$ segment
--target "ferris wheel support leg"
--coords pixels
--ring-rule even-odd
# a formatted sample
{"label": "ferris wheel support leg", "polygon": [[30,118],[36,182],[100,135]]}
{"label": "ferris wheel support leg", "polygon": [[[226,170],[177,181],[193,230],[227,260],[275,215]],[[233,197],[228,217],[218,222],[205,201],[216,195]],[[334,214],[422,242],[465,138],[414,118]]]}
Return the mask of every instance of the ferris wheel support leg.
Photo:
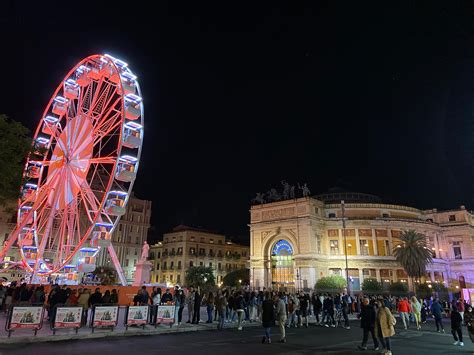
{"label": "ferris wheel support leg", "polygon": [[107,248],[120,280],[122,286],[127,286],[127,282],[123,271],[115,251],[111,243]]}

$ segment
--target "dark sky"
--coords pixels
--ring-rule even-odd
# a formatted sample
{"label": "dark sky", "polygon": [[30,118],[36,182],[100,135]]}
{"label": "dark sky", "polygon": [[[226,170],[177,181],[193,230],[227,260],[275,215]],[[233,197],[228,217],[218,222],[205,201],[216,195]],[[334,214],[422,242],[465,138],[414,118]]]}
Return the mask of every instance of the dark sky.
{"label": "dark sky", "polygon": [[319,1],[311,8],[274,4],[268,7],[226,1],[204,6],[201,1],[151,4],[107,2],[102,5],[62,1],[50,6],[8,2],[0,4],[1,82],[0,111],[34,129],[55,88],[69,70],[84,57],[94,53],[109,53],[128,62],[139,78],[145,102],[145,135],[143,155],[135,187],[138,197],[153,200],[153,223],[157,235],[182,222],[224,232],[230,236],[248,238],[249,202],[257,192],[280,186],[280,180],[307,182],[313,193],[323,192],[336,185],[352,190],[377,194],[389,202],[402,203],[421,208],[455,208],[464,203],[469,209],[474,207],[474,117],[473,112],[474,46],[472,1],[450,1],[441,6],[435,2],[401,1],[375,6],[354,2]]}

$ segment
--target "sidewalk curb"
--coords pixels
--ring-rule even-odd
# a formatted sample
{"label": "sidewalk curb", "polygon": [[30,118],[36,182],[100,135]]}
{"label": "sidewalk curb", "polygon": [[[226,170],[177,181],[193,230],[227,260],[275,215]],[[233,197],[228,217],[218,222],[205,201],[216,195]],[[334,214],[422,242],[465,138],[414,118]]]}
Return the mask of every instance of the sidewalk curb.
{"label": "sidewalk curb", "polygon": [[[102,331],[97,329],[95,333],[71,334],[64,334],[62,336],[59,330],[56,335],[50,334],[49,335],[36,337],[32,335],[28,336],[22,336],[0,339],[0,345],[28,344],[50,342],[55,342],[75,340],[113,338],[120,337],[139,336],[162,335],[190,332],[217,330],[217,322],[214,327],[202,325],[189,327],[157,328],[136,329],[130,328],[127,330],[120,329],[118,332],[116,328],[114,331],[106,330]],[[246,323],[244,327],[254,327],[261,324],[259,323]],[[232,329],[237,327],[224,327],[224,329]]]}

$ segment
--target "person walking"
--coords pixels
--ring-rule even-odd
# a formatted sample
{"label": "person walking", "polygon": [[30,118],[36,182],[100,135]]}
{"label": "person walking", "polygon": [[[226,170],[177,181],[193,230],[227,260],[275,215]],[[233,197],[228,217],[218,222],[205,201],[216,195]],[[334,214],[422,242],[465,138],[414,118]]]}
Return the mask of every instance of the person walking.
{"label": "person walking", "polygon": [[282,343],[286,343],[286,338],[285,325],[287,316],[286,315],[286,307],[284,302],[282,298],[282,293],[278,293],[275,298],[276,304],[276,318],[278,322],[280,330],[280,338],[279,342]]}
{"label": "person walking", "polygon": [[462,333],[462,318],[456,306],[453,306],[452,309],[450,317],[451,319],[451,332],[455,341],[453,345],[457,346],[458,345],[462,347],[464,346],[463,338]]}
{"label": "person walking", "polygon": [[209,292],[206,298],[206,307],[208,318],[206,322],[207,323],[212,323],[213,321],[212,315],[214,308],[214,296],[212,292]]}
{"label": "person walking", "polygon": [[313,308],[313,312],[316,319],[316,325],[320,324],[320,313],[322,308],[322,304],[320,300],[318,294],[317,296],[315,292],[313,292],[311,300]]}
{"label": "person walking", "polygon": [[374,345],[374,350],[377,351],[379,350],[379,343],[375,334],[376,312],[374,306],[369,304],[369,299],[364,297],[363,302],[359,316],[361,323],[361,327],[363,330],[363,335],[362,344],[358,346],[358,349],[363,350],[367,350],[367,344],[369,332],[371,334]]}
{"label": "person walking", "polygon": [[467,327],[468,333],[470,338],[473,343],[474,341],[474,314],[472,306],[468,305],[467,305],[466,309],[465,307],[464,321]]}
{"label": "person walking", "polygon": [[378,300],[377,303],[376,326],[376,333],[384,349],[381,353],[387,355],[392,355],[391,348],[391,344],[390,339],[395,333],[394,324],[395,326],[396,321],[391,313],[390,309],[384,306],[383,300]]}
{"label": "person walking", "polygon": [[325,327],[329,327],[328,322],[330,322],[331,326],[331,327],[335,327],[334,312],[334,304],[331,295],[329,295],[324,299],[323,306],[323,318],[322,323],[324,323]]}
{"label": "person walking", "polygon": [[191,323],[194,313],[195,294],[194,289],[192,286],[189,289],[188,296],[187,294],[186,301],[188,312],[188,319],[187,323]]}
{"label": "person walking", "polygon": [[201,295],[200,295],[198,290],[196,290],[194,294],[194,309],[192,321],[193,324],[199,324],[200,320],[200,315],[201,299],[202,301]]}
{"label": "person walking", "polygon": [[216,301],[216,310],[218,311],[219,319],[219,320],[217,328],[218,330],[222,330],[224,327],[225,318],[225,314],[227,306],[227,300],[224,294],[219,289],[218,294]]}
{"label": "person walking", "polygon": [[178,315],[177,322],[178,320],[178,325],[181,325],[182,321],[182,316],[185,304],[185,300],[184,291],[181,289],[180,288],[177,292],[176,300],[176,304],[178,308]]}
{"label": "person walking", "polygon": [[275,324],[274,310],[274,306],[269,292],[266,292],[264,298],[262,305],[262,325],[264,329],[265,333],[262,339],[262,343],[266,343],[271,344],[271,327]]}
{"label": "person walking", "polygon": [[445,331],[442,322],[442,315],[443,307],[438,298],[436,298],[431,307],[431,311],[433,316],[434,317],[437,330],[437,332],[440,332],[440,328],[443,333],[445,333]]}
{"label": "person walking", "polygon": [[398,311],[402,320],[404,327],[406,330],[409,326],[409,320],[410,306],[408,302],[406,296],[399,301],[398,306]]}
{"label": "person walking", "polygon": [[421,304],[414,295],[413,297],[412,295],[411,300],[410,307],[418,330],[421,329]]}
{"label": "person walking", "polygon": [[243,328],[242,326],[244,314],[245,302],[243,297],[240,291],[239,291],[236,296],[235,301],[234,299],[237,315],[238,321],[237,328],[238,330],[242,330]]}

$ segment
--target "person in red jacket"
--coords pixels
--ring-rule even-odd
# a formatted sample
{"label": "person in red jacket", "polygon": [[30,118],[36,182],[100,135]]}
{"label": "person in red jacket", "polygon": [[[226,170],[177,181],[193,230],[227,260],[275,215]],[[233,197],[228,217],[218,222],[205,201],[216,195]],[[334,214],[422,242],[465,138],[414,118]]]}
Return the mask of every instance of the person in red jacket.
{"label": "person in red jacket", "polygon": [[402,320],[404,325],[404,329],[407,329],[409,326],[409,320],[410,306],[408,301],[406,297],[403,298],[403,299],[399,301],[398,306],[398,312],[400,313],[400,317]]}

